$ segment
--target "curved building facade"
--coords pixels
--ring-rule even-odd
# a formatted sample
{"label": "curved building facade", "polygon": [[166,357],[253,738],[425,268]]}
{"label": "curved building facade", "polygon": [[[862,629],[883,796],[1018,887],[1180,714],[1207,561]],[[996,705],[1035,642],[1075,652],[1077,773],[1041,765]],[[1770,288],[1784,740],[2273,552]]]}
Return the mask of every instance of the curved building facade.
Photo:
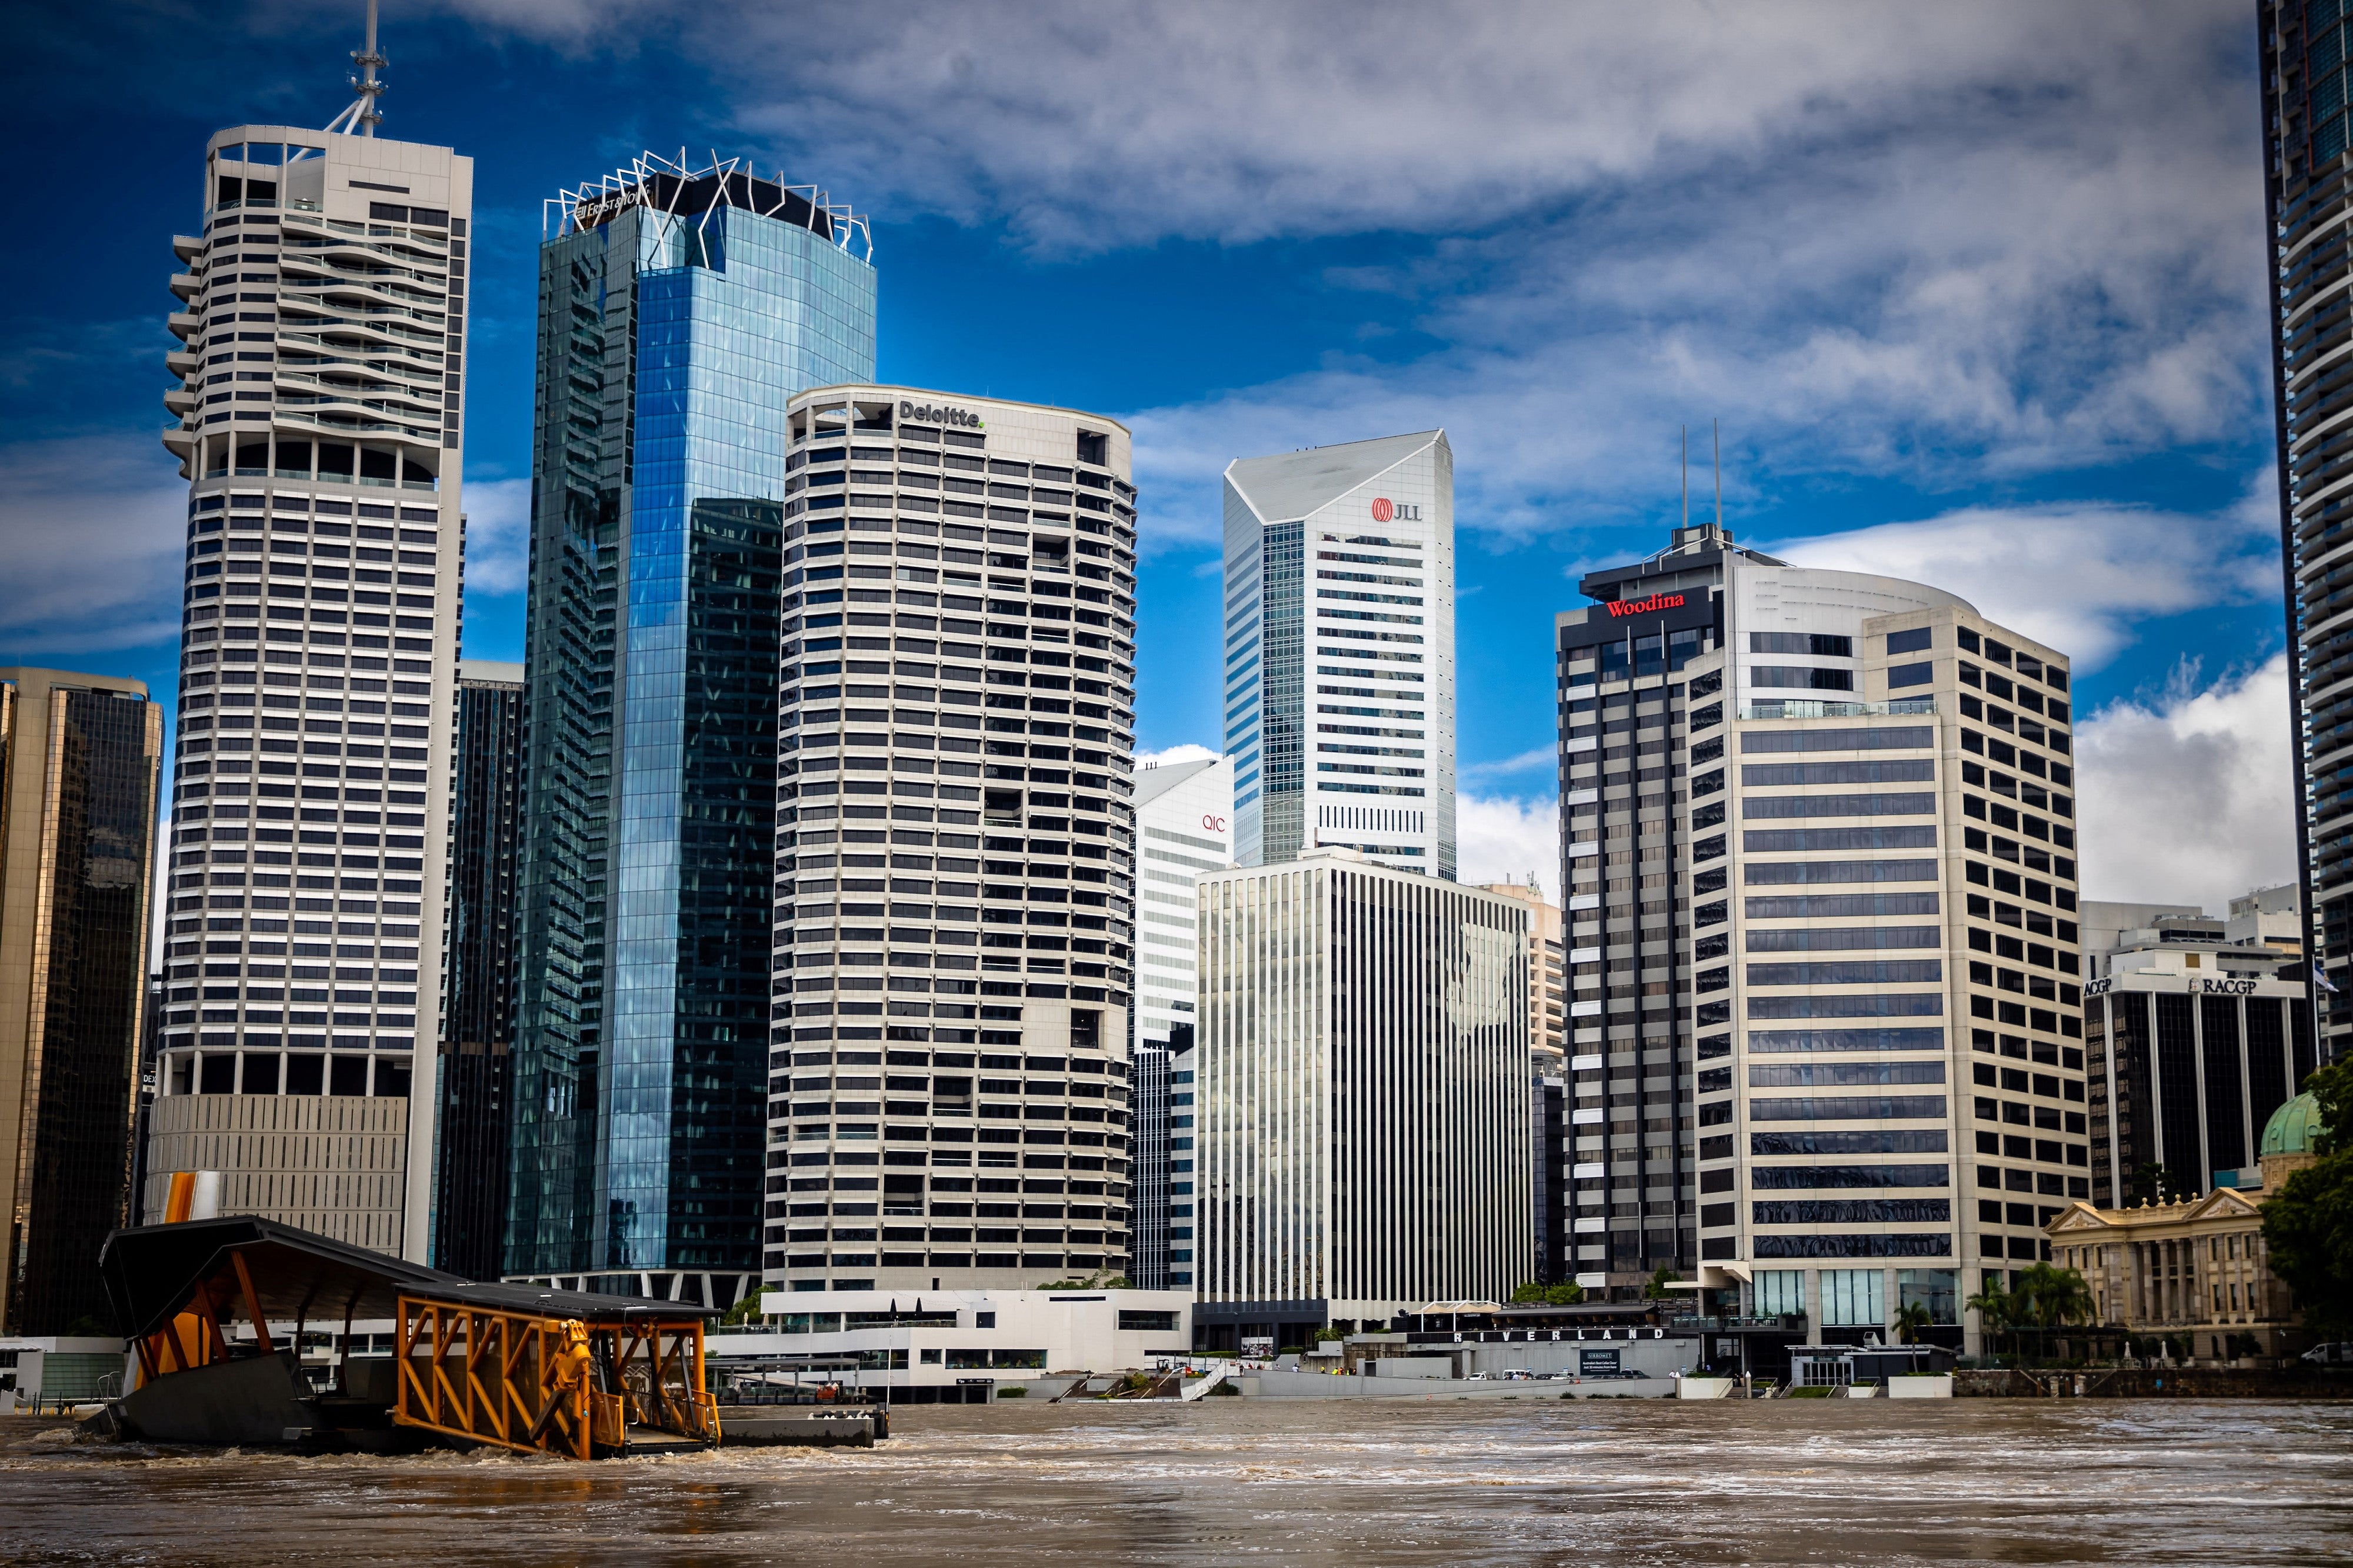
{"label": "curved building facade", "polygon": [[1129,432],[1115,421],[1071,410],[889,386],[837,384],[793,399],[786,461],[765,1274],[771,1289],[994,1288],[1126,1270],[1129,1252],[1129,1016],[1133,1004],[1136,834],[1133,799],[1135,516]]}

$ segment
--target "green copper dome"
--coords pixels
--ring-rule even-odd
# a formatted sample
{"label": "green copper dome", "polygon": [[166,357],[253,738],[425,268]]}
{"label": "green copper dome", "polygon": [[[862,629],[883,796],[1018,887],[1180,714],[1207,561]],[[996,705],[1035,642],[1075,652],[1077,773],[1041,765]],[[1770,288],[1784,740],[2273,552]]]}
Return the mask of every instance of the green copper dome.
{"label": "green copper dome", "polygon": [[2314,1149],[2314,1140],[2323,1122],[2315,1095],[2307,1091],[2287,1100],[2275,1110],[2265,1125],[2259,1148],[2262,1155],[2311,1153]]}

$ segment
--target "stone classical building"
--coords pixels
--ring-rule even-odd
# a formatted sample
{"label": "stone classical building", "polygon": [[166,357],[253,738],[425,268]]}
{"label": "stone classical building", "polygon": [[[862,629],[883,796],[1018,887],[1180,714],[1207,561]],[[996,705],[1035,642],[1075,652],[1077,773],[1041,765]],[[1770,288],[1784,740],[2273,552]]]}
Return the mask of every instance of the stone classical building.
{"label": "stone classical building", "polygon": [[2311,1163],[2318,1112],[2309,1092],[2280,1105],[2264,1127],[2261,1146],[2262,1187],[2256,1189],[2216,1188],[2200,1197],[2105,1209],[2082,1201],[2069,1205],[2046,1226],[2054,1264],[2082,1272],[2096,1303],[2094,1321],[2101,1330],[2137,1341],[2139,1353],[2195,1362],[2222,1363],[2246,1356],[2274,1357],[2293,1354],[2302,1348],[2297,1305],[2287,1285],[2272,1272],[2262,1230],[2262,1207],[2293,1172]]}

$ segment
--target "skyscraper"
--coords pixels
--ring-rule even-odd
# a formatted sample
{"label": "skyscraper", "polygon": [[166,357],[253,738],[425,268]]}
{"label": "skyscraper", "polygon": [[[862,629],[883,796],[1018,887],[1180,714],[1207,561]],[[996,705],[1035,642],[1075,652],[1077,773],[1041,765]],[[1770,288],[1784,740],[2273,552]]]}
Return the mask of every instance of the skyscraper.
{"label": "skyscraper", "polygon": [[44,669],[0,668],[0,1201],[8,1218],[6,1289],[0,1305],[0,1331],[21,1335],[66,1333],[78,1320],[108,1312],[95,1266],[108,1230],[125,1222],[135,1079],[146,1017],[150,891],[163,714],[137,681]]}
{"label": "skyscraper", "polygon": [[433,1074],[412,1066],[437,1038],[446,795],[460,589],[463,349],[472,163],[448,149],[374,137],[374,64],[360,100],[338,120],[358,134],[252,125],[219,132],[206,145],[200,232],[172,241],[187,269],[171,282],[185,307],[166,323],[184,344],[166,363],[184,382],[165,401],[183,422],[163,437],[190,479],[162,1072],[151,1117],[145,1213],[153,1217],[174,1170],[221,1170],[223,1212],[256,1213],[421,1261],[432,1194]]}
{"label": "skyscraper", "polygon": [[1128,431],[1113,421],[1068,409],[862,384],[817,389],[791,404],[776,842],[765,1279],[771,1289],[913,1289],[1034,1284],[1048,1277],[1124,1272],[1128,1257],[1128,1054],[1136,870],[1133,773],[1135,502]]}
{"label": "skyscraper", "polygon": [[1354,847],[1381,863],[1451,879],[1455,873],[1454,555],[1451,450],[1441,430],[1232,461],[1224,474],[1225,750],[1235,764],[1234,859],[1242,866],[1275,865],[1318,843]]}
{"label": "skyscraper", "polygon": [[1570,1015],[1572,1258],[1579,1282],[1630,1295],[1660,1266],[1743,1287],[1757,1313],[1807,1312],[1818,1330],[1885,1331],[1903,1304],[1926,1305],[1938,1334],[1962,1335],[1957,1306],[1982,1283],[2045,1256],[2035,1201],[2090,1195],[2067,661],[1935,587],[1861,574],[1788,567],[1704,526],[1678,530],[1668,551],[1581,581],[1592,606],[1557,617]]}
{"label": "skyscraper", "polygon": [[522,984],[518,1022],[509,1272],[610,1271],[629,1290],[647,1269],[686,1271],[692,1289],[733,1300],[757,1269],[769,955],[766,918],[774,852],[779,578],[788,457],[786,405],[806,387],[873,375],[876,282],[864,221],[813,191],[755,176],[740,159],[695,169],[648,155],[604,180],[554,198],[541,269],[521,921]]}
{"label": "skyscraper", "polygon": [[478,1279],[495,1278],[501,1267],[510,1157],[514,1006],[518,985],[515,920],[522,804],[523,667],[514,664],[464,659],[459,668],[448,837],[449,863],[438,1074],[438,1164],[433,1252],[434,1266]]}
{"label": "skyscraper", "polygon": [[1308,1321],[1376,1325],[1436,1300],[1502,1300],[1533,1275],[1525,910],[1520,903],[1386,868],[1346,847],[1318,847],[1282,865],[1208,874],[1200,881],[1202,985],[1197,1079],[1199,1206],[1197,1324],[1227,1324],[1246,1338]]}
{"label": "skyscraper", "polygon": [[1218,757],[1146,766],[1138,776],[1139,876],[1136,960],[1137,990],[1133,1069],[1133,1279],[1142,1289],[1180,1287],[1191,1284],[1195,1173],[1190,1057],[1196,1035],[1198,995],[1198,878],[1231,866],[1232,765],[1229,758]]}
{"label": "skyscraper", "polygon": [[[2342,0],[2260,0],[2257,11],[2266,161],[2266,231],[2272,249],[2274,382],[2303,904],[2316,967],[2347,977],[2353,954],[2353,623],[2336,596],[2353,555],[2353,532],[2341,525],[2353,501],[2336,483],[2340,453],[2331,420],[2345,285],[2353,273],[2353,253],[2337,242],[2346,199],[2353,194],[2353,163],[2348,160],[2347,28]],[[2353,982],[2318,989],[2307,982],[2318,1023],[2320,1060],[2334,1060],[2353,1039]]]}

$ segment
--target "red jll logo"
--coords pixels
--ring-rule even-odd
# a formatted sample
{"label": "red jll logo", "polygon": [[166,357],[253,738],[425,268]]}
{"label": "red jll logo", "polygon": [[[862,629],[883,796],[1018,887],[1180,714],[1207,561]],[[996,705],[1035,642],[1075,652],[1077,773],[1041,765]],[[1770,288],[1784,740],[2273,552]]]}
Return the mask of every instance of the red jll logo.
{"label": "red jll logo", "polygon": [[1395,509],[1391,500],[1386,497],[1375,499],[1371,504],[1371,516],[1375,521],[1386,523],[1394,520]]}
{"label": "red jll logo", "polygon": [[1621,618],[1642,614],[1654,613],[1683,606],[1686,598],[1681,594],[1653,595],[1650,599],[1630,603],[1624,602],[1610,602],[1606,606],[1612,618]]}

